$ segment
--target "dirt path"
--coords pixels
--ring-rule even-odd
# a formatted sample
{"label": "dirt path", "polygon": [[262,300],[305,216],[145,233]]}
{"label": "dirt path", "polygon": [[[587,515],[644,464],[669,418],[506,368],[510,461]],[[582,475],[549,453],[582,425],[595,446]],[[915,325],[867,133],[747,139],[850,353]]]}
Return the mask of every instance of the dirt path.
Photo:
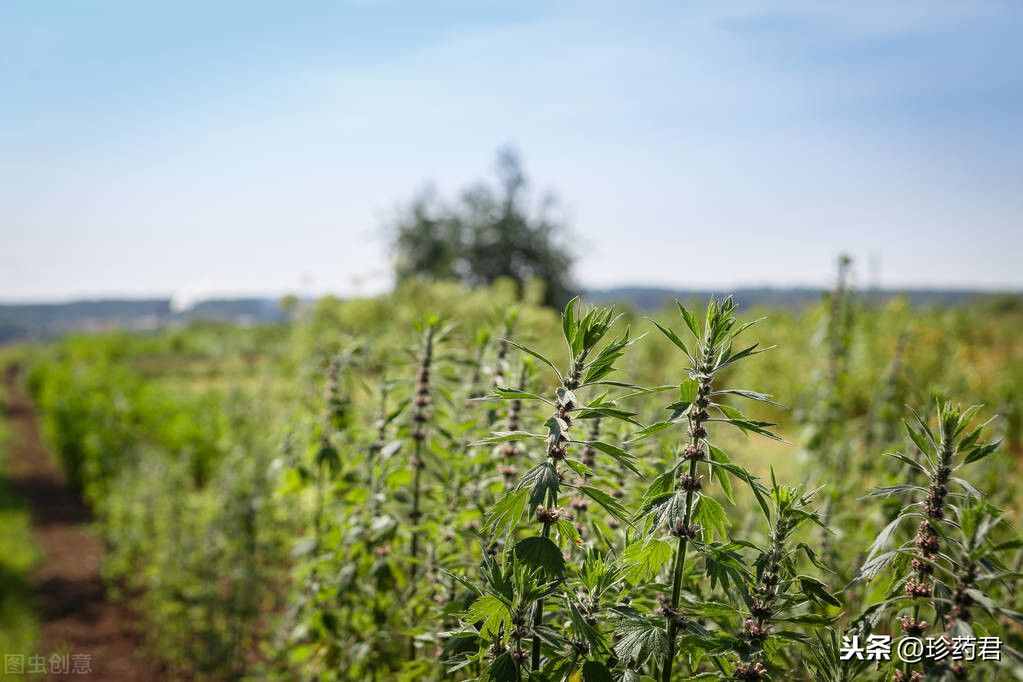
{"label": "dirt path", "polygon": [[[107,600],[100,574],[102,543],[89,531],[90,513],[81,500],[68,489],[61,473],[40,440],[36,416],[31,402],[18,382],[15,370],[11,367],[4,377],[8,399],[7,417],[13,433],[10,444],[9,473],[12,486],[26,501],[31,513],[33,534],[42,554],[41,563],[32,576],[41,629],[38,655],[46,656],[50,679],[78,679],[108,682],[154,682],[167,678],[155,664],[145,659],[138,634],[134,630],[136,619],[125,607]],[[65,656],[66,665],[80,669],[67,674],[53,674],[49,658],[54,652]],[[80,671],[87,667],[91,671],[86,674]],[[58,661],[57,670],[65,664]]]}

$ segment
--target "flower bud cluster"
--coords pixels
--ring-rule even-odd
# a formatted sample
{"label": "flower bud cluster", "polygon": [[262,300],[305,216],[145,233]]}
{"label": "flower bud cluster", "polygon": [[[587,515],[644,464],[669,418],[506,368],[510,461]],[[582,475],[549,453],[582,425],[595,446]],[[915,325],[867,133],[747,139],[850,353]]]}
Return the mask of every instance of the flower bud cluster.
{"label": "flower bud cluster", "polygon": [[413,426],[412,438],[418,443],[422,443],[426,438],[426,424],[429,419],[430,413],[429,409],[432,402],[430,380],[433,350],[432,335],[432,330],[427,333],[425,345],[419,368],[417,372],[415,394],[413,402],[412,418]]}

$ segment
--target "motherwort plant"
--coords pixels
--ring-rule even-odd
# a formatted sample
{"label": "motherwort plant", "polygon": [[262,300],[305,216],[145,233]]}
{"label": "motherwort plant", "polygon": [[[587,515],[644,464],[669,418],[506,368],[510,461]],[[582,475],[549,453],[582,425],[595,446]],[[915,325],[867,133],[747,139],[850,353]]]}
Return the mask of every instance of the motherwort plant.
{"label": "motherwort plant", "polygon": [[804,612],[800,607],[807,605],[820,609],[840,606],[841,602],[818,579],[798,573],[798,562],[804,556],[816,564],[814,556],[807,546],[793,541],[796,530],[806,522],[824,526],[817,512],[809,507],[817,491],[805,492],[795,488],[779,486],[772,476],[771,507],[771,529],[767,546],[759,549],[755,564],[755,576],[750,587],[742,592],[747,612],[742,621],[742,631],[734,643],[739,659],[731,675],[734,680],[755,681],[768,679],[769,673],[766,654],[770,641],[794,638],[792,633],[775,630],[775,626],[793,622],[808,624],[828,624],[832,619]]}
{"label": "motherwort plant", "polygon": [[[869,496],[907,495],[910,501],[901,512],[877,537],[859,574],[860,579],[871,580],[889,565],[895,566],[898,558],[909,558],[911,572],[894,583],[893,592],[886,601],[874,606],[873,618],[879,621],[881,611],[887,608],[902,609],[898,621],[905,636],[923,637],[946,617],[959,621],[968,621],[968,599],[977,575],[968,554],[965,562],[958,566],[953,559],[955,543],[950,544],[949,536],[952,529],[961,528],[965,508],[973,498],[982,499],[981,493],[968,481],[955,475],[960,469],[992,454],[999,446],[999,441],[981,442],[984,429],[991,421],[971,426],[981,406],[975,405],[964,410],[947,400],[938,399],[936,403],[937,432],[915,412],[911,422],[906,422],[907,432],[921,455],[915,458],[897,452],[890,455],[926,478],[928,486],[905,484],[876,489]],[[884,551],[899,528],[907,519],[919,519],[914,536],[895,549]],[[914,671],[908,663],[894,673],[897,680],[922,679],[931,672],[932,663],[924,662],[922,671]]]}
{"label": "motherwort plant", "polygon": [[[513,627],[495,632],[484,627],[482,634],[492,642],[490,668],[513,664],[516,672],[527,666],[535,675],[552,667],[562,670],[567,661],[578,659],[588,648],[588,626],[572,596],[563,593],[563,585],[569,572],[560,546],[552,538],[552,531],[557,530],[557,538],[574,544],[580,542],[570,511],[562,508],[561,489],[569,486],[622,521],[628,520],[626,510],[607,492],[588,484],[592,469],[572,454],[575,447],[590,449],[608,455],[638,474],[632,458],[625,450],[603,441],[574,437],[576,420],[607,418],[633,420],[633,413],[620,408],[602,393],[585,402],[578,397],[580,392],[596,387],[625,387],[623,383],[607,378],[616,371],[615,363],[633,342],[628,329],[614,337],[609,336],[620,316],[613,308],[600,306],[581,311],[575,298],[565,307],[561,326],[569,357],[563,370],[542,354],[508,339],[507,343],[551,369],[557,383],[549,397],[503,386],[495,388],[496,397],[508,400],[539,401],[551,409],[542,434],[520,431],[497,432],[483,443],[498,444],[526,439],[543,440],[545,459],[526,471],[494,507],[486,522],[487,530],[499,538],[510,537],[527,510],[538,526],[536,533],[517,542],[506,553],[509,575],[517,576],[518,586],[503,598],[495,616],[505,613]],[[552,599],[563,605],[560,621],[565,617],[573,624],[567,638],[545,622],[545,607]],[[564,469],[571,469],[581,479],[579,483],[567,483]],[[484,596],[470,610],[470,619],[481,613]],[[560,653],[544,661],[544,643]],[[509,658],[503,655],[511,637],[515,648]],[[529,639],[528,656],[521,643]]]}
{"label": "motherwort plant", "polygon": [[420,524],[423,516],[422,499],[422,474],[425,467],[424,457],[433,405],[431,375],[434,361],[435,345],[448,333],[449,328],[442,328],[440,319],[436,316],[430,316],[421,325],[422,337],[418,358],[418,362],[411,411],[411,428],[410,435],[413,442],[410,463],[412,469],[410,523],[412,527],[410,543],[410,575],[413,581],[417,572],[419,558]]}
{"label": "motherwort plant", "polygon": [[679,631],[686,619],[680,608],[687,553],[691,543],[703,549],[716,532],[722,537],[728,520],[720,504],[704,492],[698,464],[707,461],[708,469],[726,491],[731,489],[730,475],[736,476],[750,485],[766,513],[763,488],[744,470],[731,464],[726,454],[711,444],[708,426],[716,422],[729,424],[743,431],[778,438],[767,429],[774,424],[750,419],[737,409],[720,403],[723,397],[733,395],[759,401],[770,401],[770,395],[748,390],[725,388],[718,385],[718,378],[725,369],[746,358],[764,351],[757,342],[741,348],[733,345],[739,336],[758,321],[738,323],[734,300],[730,297],[722,301],[713,299],[709,302],[702,327],[684,305],[676,301],[679,316],[694,341],[686,342],[671,329],[655,322],[659,330],[687,357],[689,364],[687,376],[680,384],[678,400],[667,406],[671,413],[669,420],[648,426],[639,438],[681,423],[686,425],[685,436],[672,466],[653,483],[645,495],[643,511],[654,519],[654,529],[666,528],[676,541],[671,576],[671,595],[663,599],[660,610],[664,614],[666,642],[661,673],[662,682],[671,681]]}

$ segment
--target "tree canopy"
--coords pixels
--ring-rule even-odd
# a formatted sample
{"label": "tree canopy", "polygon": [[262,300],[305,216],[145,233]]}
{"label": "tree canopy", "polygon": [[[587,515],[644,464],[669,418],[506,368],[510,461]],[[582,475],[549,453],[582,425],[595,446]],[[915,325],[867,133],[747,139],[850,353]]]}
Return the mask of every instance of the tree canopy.
{"label": "tree canopy", "polygon": [[522,288],[530,280],[539,279],[545,284],[543,303],[553,306],[563,305],[573,294],[571,271],[574,260],[567,243],[566,227],[552,215],[557,202],[549,193],[538,202],[531,201],[527,181],[519,156],[514,150],[506,148],[498,151],[496,167],[496,186],[486,182],[478,182],[463,190],[455,202],[444,202],[431,189],[422,193],[401,211],[391,227],[397,281],[413,277],[456,279],[471,285],[488,285],[500,278],[511,278]]}

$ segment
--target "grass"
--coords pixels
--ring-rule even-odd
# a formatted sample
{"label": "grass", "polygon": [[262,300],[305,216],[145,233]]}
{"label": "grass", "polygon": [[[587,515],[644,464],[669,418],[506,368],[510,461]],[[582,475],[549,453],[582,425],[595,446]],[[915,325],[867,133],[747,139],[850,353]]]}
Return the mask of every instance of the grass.
{"label": "grass", "polygon": [[[38,626],[28,576],[38,558],[37,549],[31,536],[29,513],[23,501],[12,490],[7,473],[7,459],[11,438],[11,433],[7,421],[0,422],[0,654],[30,655],[35,653],[38,631]],[[0,680],[15,679],[0,667]],[[5,403],[0,393],[0,405]]]}

